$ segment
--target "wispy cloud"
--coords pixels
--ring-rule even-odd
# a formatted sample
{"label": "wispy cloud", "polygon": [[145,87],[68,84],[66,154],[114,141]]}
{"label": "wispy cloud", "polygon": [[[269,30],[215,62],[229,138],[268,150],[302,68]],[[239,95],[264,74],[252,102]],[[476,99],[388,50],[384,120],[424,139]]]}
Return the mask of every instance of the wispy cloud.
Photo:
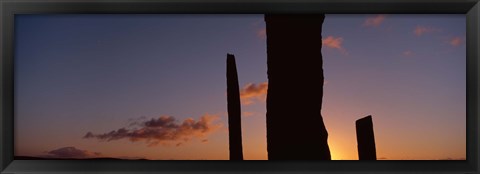
{"label": "wispy cloud", "polygon": [[180,123],[178,123],[174,117],[165,115],[157,118],[153,118],[147,121],[144,121],[137,124],[137,128],[130,129],[125,127],[102,134],[96,134],[89,132],[82,138],[91,139],[97,139],[103,141],[111,141],[115,140],[126,139],[132,142],[145,141],[148,146],[165,145],[175,144],[179,146],[187,142],[196,137],[205,139],[205,137],[219,129],[223,125],[213,122],[220,117],[217,115],[213,115],[205,114],[197,121],[191,118],[187,118]]}
{"label": "wispy cloud", "polygon": [[266,96],[267,92],[268,84],[267,82],[265,82],[258,84],[258,85],[254,83],[249,83],[246,85],[241,89],[240,90],[240,96],[242,104],[247,105],[249,105],[255,103],[255,101],[266,101]]}
{"label": "wispy cloud", "polygon": [[363,26],[370,26],[377,27],[385,21],[386,15],[380,14],[382,15],[373,16],[375,17],[370,17],[365,20],[363,24]]}
{"label": "wispy cloud", "polygon": [[251,23],[251,25],[253,29],[253,30],[258,38],[264,40],[262,39],[266,39],[266,28],[264,19],[262,18],[263,19],[259,19]]}
{"label": "wispy cloud", "polygon": [[254,114],[254,112],[250,112],[246,111],[242,113],[243,116],[248,117],[255,115]]}
{"label": "wispy cloud", "polygon": [[343,38],[342,37],[338,37],[336,38],[332,36],[327,36],[326,38],[322,39],[322,43],[325,44],[323,45],[331,48],[339,49],[342,49]]}
{"label": "wispy cloud", "polygon": [[437,32],[441,31],[440,29],[432,27],[426,26],[416,26],[413,31],[413,32],[416,36],[420,36],[427,33]]}
{"label": "wispy cloud", "polygon": [[[253,104],[257,102],[266,102],[266,97],[268,89],[268,82],[264,82],[257,84],[253,83],[249,83],[241,88],[240,90],[240,94],[241,102],[243,105],[249,105]],[[245,112],[241,113],[246,117],[248,117],[254,114],[256,114],[252,112]],[[326,80],[325,79],[324,84],[325,85],[329,83],[330,82]]]}
{"label": "wispy cloud", "polygon": [[410,50],[407,50],[403,52],[403,55],[408,57],[413,55],[414,53],[414,52]]}
{"label": "wispy cloud", "polygon": [[258,38],[262,39],[266,39],[266,28],[261,28],[263,29],[258,29],[256,33]]}
{"label": "wispy cloud", "polygon": [[464,39],[461,37],[454,37],[449,40],[449,44],[453,46],[458,46],[464,43]]}
{"label": "wispy cloud", "polygon": [[343,38],[341,37],[327,36],[327,37],[322,39],[322,43],[325,47],[330,48],[336,49],[343,53],[344,54],[348,54],[346,50],[342,45],[343,43]]}
{"label": "wispy cloud", "polygon": [[100,157],[101,155],[101,153],[97,152],[90,152],[92,151],[78,149],[74,147],[64,147],[46,152],[46,155],[41,155],[41,157],[50,158],[74,158],[78,159],[85,158],[91,158]]}

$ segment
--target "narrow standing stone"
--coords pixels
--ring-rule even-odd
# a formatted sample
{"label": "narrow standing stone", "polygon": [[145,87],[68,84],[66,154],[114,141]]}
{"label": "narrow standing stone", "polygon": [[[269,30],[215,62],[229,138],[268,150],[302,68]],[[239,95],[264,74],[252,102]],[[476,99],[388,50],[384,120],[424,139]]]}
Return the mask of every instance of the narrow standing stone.
{"label": "narrow standing stone", "polygon": [[265,14],[267,42],[267,68],[268,78],[267,111],[266,117],[267,123],[267,147],[269,160],[331,160],[329,147],[327,142],[328,134],[322,118],[321,111],[324,79],[322,65],[323,64],[321,51],[322,45],[322,27],[325,16],[324,14],[302,15],[275,15]]}
{"label": "narrow standing stone", "polygon": [[368,116],[360,119],[359,118],[356,122],[356,127],[357,141],[359,160],[376,160],[376,151],[374,135],[373,124],[371,115]]}
{"label": "narrow standing stone", "polygon": [[228,113],[229,135],[229,140],[230,160],[243,160],[242,140],[241,123],[241,107],[239,89],[238,77],[236,68],[235,57],[231,54],[227,54],[227,97]]}

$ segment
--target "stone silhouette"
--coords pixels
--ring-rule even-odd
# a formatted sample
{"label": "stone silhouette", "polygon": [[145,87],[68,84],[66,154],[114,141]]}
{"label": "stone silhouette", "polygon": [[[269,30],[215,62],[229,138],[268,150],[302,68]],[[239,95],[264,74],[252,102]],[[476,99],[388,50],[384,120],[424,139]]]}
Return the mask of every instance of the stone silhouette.
{"label": "stone silhouette", "polygon": [[323,91],[324,78],[322,65],[323,63],[321,51],[322,45],[322,27],[325,16],[324,14],[302,15],[293,15],[265,14],[266,25],[267,45],[268,90],[267,97],[267,112],[266,116],[267,124],[267,147],[269,160],[331,160],[329,147],[327,142],[328,134],[321,114]]}
{"label": "stone silhouette", "polygon": [[233,54],[227,54],[227,97],[228,113],[229,135],[229,140],[230,160],[243,160],[242,140],[241,123],[241,108],[239,87],[237,71],[236,67],[235,58]]}
{"label": "stone silhouette", "polygon": [[357,141],[359,160],[376,160],[376,151],[374,135],[372,117],[370,114],[369,116],[359,119],[356,122],[356,129]]}

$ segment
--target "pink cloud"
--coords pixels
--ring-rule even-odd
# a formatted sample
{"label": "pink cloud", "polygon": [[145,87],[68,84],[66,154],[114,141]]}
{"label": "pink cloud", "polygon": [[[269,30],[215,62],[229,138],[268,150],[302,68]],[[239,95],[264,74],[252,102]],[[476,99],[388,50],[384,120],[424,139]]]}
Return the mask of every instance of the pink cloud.
{"label": "pink cloud", "polygon": [[426,33],[437,32],[441,30],[436,28],[431,27],[421,26],[416,26],[413,32],[415,35],[420,36]]}
{"label": "pink cloud", "polygon": [[334,38],[333,36],[328,36],[328,37],[322,40],[322,44],[323,42],[324,46],[326,46],[331,48],[342,49],[342,46],[341,45],[343,41],[343,38],[341,37]]}
{"label": "pink cloud", "polygon": [[370,26],[377,27],[382,23],[383,23],[386,17],[386,15],[378,15],[374,17],[370,17],[365,20],[363,24],[365,26]]}
{"label": "pink cloud", "polygon": [[464,43],[464,39],[463,39],[460,37],[454,37],[450,39],[449,44],[453,46],[458,46]]}
{"label": "pink cloud", "polygon": [[[253,104],[256,102],[266,102],[266,97],[268,89],[268,82],[264,82],[257,84],[253,83],[249,83],[240,89],[240,93],[241,103],[244,105],[248,105]],[[243,112],[242,114],[246,117],[248,117],[254,114],[253,112]],[[324,84],[325,85],[329,83],[330,82],[326,80],[325,79]]]}
{"label": "pink cloud", "polygon": [[266,101],[266,96],[268,87],[268,83],[266,82],[265,82],[258,84],[258,85],[254,83],[250,83],[246,85],[241,89],[240,90],[240,96],[242,104],[247,105],[253,104],[256,101]]}
{"label": "pink cloud", "polygon": [[337,49],[343,53],[346,54],[348,54],[346,50],[344,49],[342,45],[343,43],[343,38],[341,37],[336,37],[336,38],[333,36],[327,36],[326,38],[322,39],[322,44],[326,47],[330,48]]}
{"label": "pink cloud", "polygon": [[179,146],[189,141],[193,138],[204,138],[208,135],[218,130],[222,125],[214,122],[220,116],[205,114],[197,121],[192,118],[188,118],[179,123],[178,123],[174,117],[165,115],[135,124],[140,127],[131,129],[125,128],[121,128],[108,132],[109,133],[96,134],[89,132],[82,138],[91,139],[97,139],[103,141],[111,141],[115,140],[126,139],[132,142],[145,141],[148,146],[164,145],[167,146],[173,143]]}

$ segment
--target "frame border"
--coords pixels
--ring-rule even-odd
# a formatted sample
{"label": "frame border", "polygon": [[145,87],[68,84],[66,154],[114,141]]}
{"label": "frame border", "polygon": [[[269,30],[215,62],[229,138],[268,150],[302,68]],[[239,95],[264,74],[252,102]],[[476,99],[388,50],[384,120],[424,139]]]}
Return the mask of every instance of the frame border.
{"label": "frame border", "polygon": [[[104,173],[189,173],[193,172],[206,173],[216,172],[229,173],[257,172],[268,173],[325,173],[335,171],[345,173],[386,172],[393,173],[419,172],[426,173],[479,173],[479,142],[480,137],[479,128],[478,109],[480,105],[478,101],[479,89],[479,64],[480,19],[479,0],[438,0],[434,1],[422,0],[294,0],[265,0],[259,1],[251,0],[240,2],[233,0],[174,0],[43,0],[0,0],[0,41],[0,51],[1,55],[0,64],[0,114],[0,173],[83,173],[87,172]],[[15,14],[68,14],[66,13],[89,14],[148,14],[153,13],[186,14],[218,14],[289,13],[293,14],[308,13],[352,14],[357,13],[442,14],[466,14],[467,54],[467,97],[467,160],[463,161],[404,161],[394,160],[370,162],[366,161],[257,161],[118,161],[111,160],[99,161],[77,160],[13,160],[14,150],[14,117],[13,113],[14,85],[14,22]]]}

